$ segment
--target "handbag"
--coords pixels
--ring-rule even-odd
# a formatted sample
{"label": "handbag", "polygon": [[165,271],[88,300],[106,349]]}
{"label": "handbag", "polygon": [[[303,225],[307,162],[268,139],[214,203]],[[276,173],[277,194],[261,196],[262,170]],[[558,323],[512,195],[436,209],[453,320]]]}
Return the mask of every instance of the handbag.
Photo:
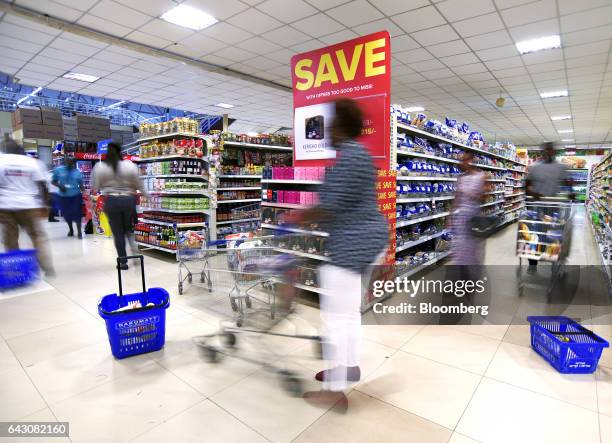
{"label": "handbag", "polygon": [[472,234],[476,237],[483,238],[489,236],[496,227],[498,223],[498,219],[496,216],[486,215],[475,215],[470,220],[470,225]]}

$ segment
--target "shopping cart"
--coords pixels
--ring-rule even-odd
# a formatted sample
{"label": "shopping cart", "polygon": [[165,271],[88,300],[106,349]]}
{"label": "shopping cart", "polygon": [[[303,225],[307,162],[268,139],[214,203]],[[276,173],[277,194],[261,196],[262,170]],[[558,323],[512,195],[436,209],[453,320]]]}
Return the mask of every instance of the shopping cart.
{"label": "shopping cart", "polygon": [[208,260],[215,255],[208,250],[212,247],[209,241],[208,231],[206,229],[196,230],[177,231],[177,250],[178,272],[178,293],[183,294],[185,282],[190,284],[193,283],[193,274],[199,274],[201,283],[208,283],[208,291],[212,292],[212,285],[206,274],[205,270],[209,265]]}
{"label": "shopping cart", "polygon": [[[293,322],[290,318],[295,312],[296,296],[297,292],[296,285],[301,261],[293,254],[278,253],[279,248],[272,245],[270,237],[237,240],[225,250],[217,249],[215,258],[208,262],[217,265],[227,263],[224,268],[209,268],[207,276],[216,288],[229,282],[231,287],[229,291],[231,307],[237,314],[236,323],[222,322],[219,331],[212,334],[193,337],[193,341],[203,353],[205,359],[210,362],[218,362],[222,355],[232,356],[261,366],[278,374],[285,389],[294,396],[302,393],[302,382],[296,373],[282,367],[282,362],[285,355],[273,344],[268,343],[265,339],[273,337],[309,341],[315,345],[315,358],[321,358],[321,336],[315,335],[282,332],[277,327],[284,319],[293,325],[292,331],[297,331],[297,321]],[[246,316],[243,307],[252,308],[252,301],[263,305],[264,309],[249,309]],[[246,346],[239,347],[239,336],[241,344]]]}
{"label": "shopping cart", "polygon": [[554,286],[557,281],[565,276],[565,267],[571,246],[572,234],[572,204],[566,200],[557,198],[550,198],[537,201],[533,200],[527,202],[518,222],[516,253],[519,259],[519,266],[517,272],[519,279],[519,294],[522,295],[525,284],[523,277],[523,259],[551,263],[550,279],[548,283],[546,293],[550,297]]}

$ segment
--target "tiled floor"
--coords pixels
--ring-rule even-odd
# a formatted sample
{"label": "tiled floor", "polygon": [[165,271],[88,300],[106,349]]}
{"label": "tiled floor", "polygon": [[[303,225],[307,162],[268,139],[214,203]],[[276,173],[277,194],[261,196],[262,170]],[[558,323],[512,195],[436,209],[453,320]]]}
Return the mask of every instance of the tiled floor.
{"label": "tiled floor", "polygon": [[[529,332],[525,326],[364,326],[362,367],[364,378],[350,389],[347,414],[315,408],[298,398],[288,396],[282,389],[277,376],[259,364],[226,357],[218,365],[205,362],[193,344],[192,337],[214,331],[231,312],[224,296],[192,288],[180,297],[176,290],[176,263],[159,255],[147,255],[146,266],[149,286],[162,286],[172,294],[172,305],[168,311],[166,345],[161,352],[115,361],[110,353],[103,321],[97,316],[96,303],[100,296],[116,291],[112,240],[100,238],[79,240],[65,238],[63,226],[49,225],[58,276],[28,289],[0,295],[0,421],[70,421],[71,441],[212,442],[298,441],[303,442],[377,441],[462,443],[473,442],[612,442],[612,351],[606,350],[595,375],[569,376],[559,374],[529,348]],[[308,343],[274,337],[266,342],[280,365],[304,376],[306,389],[318,388],[311,375],[322,366]],[[516,263],[513,253],[516,229],[514,224],[487,241],[488,263]],[[588,226],[578,216],[572,255],[573,263],[594,264],[598,261]],[[318,310],[301,305],[293,321],[279,325],[279,329],[308,334],[318,329]],[[132,268],[126,273],[125,286],[130,292],[138,289],[138,271]],[[256,355],[253,342],[242,345],[247,355]],[[612,339],[612,328],[601,326],[597,331]]]}

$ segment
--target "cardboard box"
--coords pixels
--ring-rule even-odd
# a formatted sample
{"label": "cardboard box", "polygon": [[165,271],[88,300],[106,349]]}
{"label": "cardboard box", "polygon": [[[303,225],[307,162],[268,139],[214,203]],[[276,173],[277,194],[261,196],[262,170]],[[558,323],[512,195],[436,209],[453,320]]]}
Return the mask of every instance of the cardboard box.
{"label": "cardboard box", "polygon": [[36,139],[47,138],[44,130],[44,126],[41,124],[24,124],[18,129],[21,129],[23,138],[31,138]]}
{"label": "cardboard box", "polygon": [[18,125],[29,124],[36,124],[41,125],[42,121],[40,109],[36,108],[28,107],[19,107],[12,114],[12,120],[13,126],[15,129]]}
{"label": "cardboard box", "polygon": [[59,109],[53,108],[41,107],[41,113],[42,123],[45,125],[52,125],[56,126],[58,125],[62,125],[62,115]]}
{"label": "cardboard box", "polygon": [[63,126],[59,126],[43,125],[44,131],[46,138],[53,140],[64,140],[65,135],[64,133]]}

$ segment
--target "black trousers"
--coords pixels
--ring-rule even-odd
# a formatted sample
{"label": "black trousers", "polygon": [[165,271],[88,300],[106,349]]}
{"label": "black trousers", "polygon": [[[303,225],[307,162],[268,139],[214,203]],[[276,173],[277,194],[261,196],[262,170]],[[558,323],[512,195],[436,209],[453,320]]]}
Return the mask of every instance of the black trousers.
{"label": "black trousers", "polygon": [[134,222],[136,213],[135,200],[135,196],[114,196],[110,195],[105,198],[104,211],[108,218],[113,235],[114,242],[118,257],[123,257],[127,256],[126,247],[126,235],[133,233]]}

